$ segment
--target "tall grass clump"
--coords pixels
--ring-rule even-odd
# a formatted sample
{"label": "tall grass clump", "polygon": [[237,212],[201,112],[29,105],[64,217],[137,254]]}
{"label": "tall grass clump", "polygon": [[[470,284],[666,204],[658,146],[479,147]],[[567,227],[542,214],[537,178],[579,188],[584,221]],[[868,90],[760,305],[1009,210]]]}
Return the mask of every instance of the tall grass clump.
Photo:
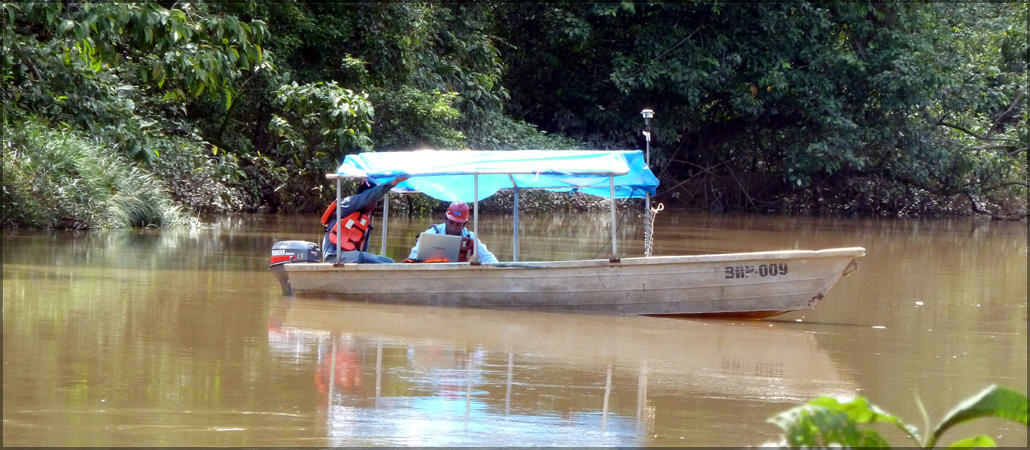
{"label": "tall grass clump", "polygon": [[2,191],[3,227],[24,226],[38,228],[68,228],[72,229],[193,226],[198,221],[176,206],[159,180],[151,174],[130,162],[101,141],[86,138],[66,128],[54,129],[29,119],[25,122],[7,123],[7,132],[3,138],[3,170]]}

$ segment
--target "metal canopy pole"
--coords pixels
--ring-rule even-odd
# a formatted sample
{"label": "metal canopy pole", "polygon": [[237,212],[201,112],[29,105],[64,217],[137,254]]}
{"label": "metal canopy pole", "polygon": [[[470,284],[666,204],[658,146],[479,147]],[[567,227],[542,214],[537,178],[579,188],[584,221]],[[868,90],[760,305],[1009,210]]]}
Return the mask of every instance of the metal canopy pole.
{"label": "metal canopy pole", "polygon": [[388,226],[389,199],[389,192],[388,190],[384,196],[383,215],[383,226],[381,242],[381,248],[380,255],[386,257],[386,246]]}
{"label": "metal canopy pole", "polygon": [[[479,239],[478,228],[478,171],[474,175],[474,228],[473,232],[476,238]],[[470,263],[475,264],[479,264],[478,246],[478,242],[473,248],[473,254]]]}
{"label": "metal canopy pole", "polygon": [[518,237],[519,233],[518,222],[518,187],[513,177],[513,175],[509,174],[512,183],[513,197],[513,262],[518,262]]}
{"label": "metal canopy pole", "polygon": [[341,180],[338,176],[336,179],[336,201],[335,210],[336,220],[335,225],[337,233],[336,252],[336,259],[335,264],[340,264],[340,248],[341,238],[340,234],[341,224],[340,225],[341,217],[341,211],[340,207],[341,195]]}
{"label": "metal canopy pole", "polygon": [[609,175],[610,195],[610,215],[611,223],[610,227],[611,233],[611,246],[612,254],[610,259],[613,263],[617,258],[616,226],[615,220],[616,222],[615,208],[614,179],[613,175]]}
{"label": "metal canopy pole", "polygon": [[518,262],[518,254],[519,246],[518,242],[519,236],[518,211],[518,189],[514,189],[513,192],[514,195],[513,200],[513,247],[513,261]]}

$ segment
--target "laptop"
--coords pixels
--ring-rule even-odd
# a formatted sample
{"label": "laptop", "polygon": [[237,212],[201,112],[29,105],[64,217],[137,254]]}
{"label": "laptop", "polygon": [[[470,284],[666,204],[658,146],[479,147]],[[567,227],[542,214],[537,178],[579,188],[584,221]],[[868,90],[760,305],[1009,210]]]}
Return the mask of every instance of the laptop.
{"label": "laptop", "polygon": [[462,237],[442,234],[422,233],[419,238],[416,244],[417,248],[417,254],[416,259],[420,261],[435,260],[445,258],[450,262],[458,262],[459,249],[462,241]]}

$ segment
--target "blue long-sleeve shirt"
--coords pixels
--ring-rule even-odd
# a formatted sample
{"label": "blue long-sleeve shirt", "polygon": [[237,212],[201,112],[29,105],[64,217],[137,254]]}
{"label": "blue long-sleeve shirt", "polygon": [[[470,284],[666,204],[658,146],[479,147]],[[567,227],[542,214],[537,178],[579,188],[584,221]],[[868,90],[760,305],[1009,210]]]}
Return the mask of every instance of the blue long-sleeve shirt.
{"label": "blue long-sleeve shirt", "polygon": [[[337,206],[340,211],[340,218],[345,217],[356,211],[364,209],[370,205],[374,205],[385,196],[388,191],[394,187],[389,183],[382,183],[361,193],[355,194],[341,199]],[[327,225],[327,230],[324,234],[322,243],[323,255],[323,261],[327,260],[331,256],[335,256],[336,252],[336,246],[329,241],[329,232],[335,225],[337,215],[333,214]],[[369,244],[368,234],[371,233],[371,225],[365,236],[362,251],[367,251]]]}
{"label": "blue long-sleeve shirt", "polygon": [[[475,234],[467,229],[462,228],[462,237],[474,239],[476,246],[476,252],[481,263],[497,263],[498,261],[495,255],[490,252],[482,241],[477,238]],[[422,233],[437,234],[446,234],[446,225],[442,223],[432,226]],[[417,259],[418,250],[417,245],[410,250],[408,258],[412,260]]]}

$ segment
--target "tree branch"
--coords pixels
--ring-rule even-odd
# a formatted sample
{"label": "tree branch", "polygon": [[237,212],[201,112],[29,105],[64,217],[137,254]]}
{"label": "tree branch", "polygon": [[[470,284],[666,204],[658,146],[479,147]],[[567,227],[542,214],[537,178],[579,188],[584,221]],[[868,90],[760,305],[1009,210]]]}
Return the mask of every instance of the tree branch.
{"label": "tree branch", "polygon": [[1009,106],[1005,111],[996,116],[992,124],[992,128],[997,126],[1001,120],[1005,118],[1013,109],[1018,104],[1021,102],[1025,95],[1025,90],[1020,90],[1018,95]]}
{"label": "tree branch", "polygon": [[958,125],[940,121],[939,124],[959,131],[963,132],[981,140],[986,140],[986,137],[976,133],[968,129]]}
{"label": "tree branch", "polygon": [[959,125],[946,122],[942,121],[938,121],[938,124],[944,126],[963,132],[972,136],[980,140],[989,141],[1007,141],[1020,142],[1022,141],[1006,138],[991,138],[991,137],[978,134],[966,128]]}
{"label": "tree branch", "polygon": [[33,63],[25,56],[27,55],[22,54],[20,59],[31,71],[35,75],[36,79],[35,81],[39,81],[42,80],[40,73]]}
{"label": "tree branch", "polygon": [[1015,153],[1022,151],[1026,151],[1027,147],[1023,146],[1007,145],[997,145],[995,146],[989,146],[979,147],[979,149],[984,150],[1004,150],[1005,154],[1009,156],[1014,156]]}

